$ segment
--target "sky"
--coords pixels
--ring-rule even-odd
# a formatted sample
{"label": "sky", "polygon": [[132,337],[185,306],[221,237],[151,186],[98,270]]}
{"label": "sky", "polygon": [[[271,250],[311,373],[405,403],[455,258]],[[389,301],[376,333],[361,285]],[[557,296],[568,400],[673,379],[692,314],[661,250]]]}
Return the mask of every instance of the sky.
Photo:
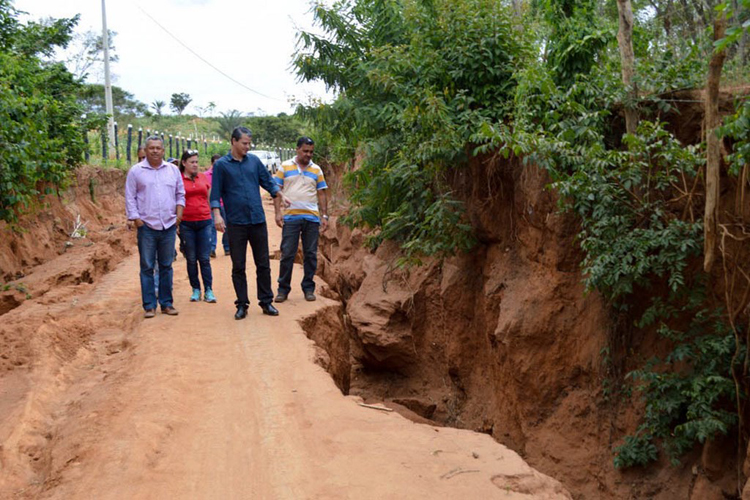
{"label": "sky", "polygon": [[[182,91],[193,98],[185,113],[202,114],[201,108],[213,102],[217,105],[213,115],[235,109],[245,114],[270,115],[294,111],[290,100],[308,102],[310,98],[332,99],[321,82],[299,83],[291,68],[298,30],[312,30],[311,0],[106,0],[107,28],[117,33],[114,39],[115,53],[120,59],[111,65],[112,83],[133,94],[136,99],[148,105],[157,100],[166,102],[165,113],[172,113],[168,109],[171,95]],[[76,33],[91,30],[102,33],[102,0],[14,0],[15,9],[29,13],[21,20],[70,17],[81,14]],[[103,83],[103,69],[91,72],[90,83]],[[242,84],[235,83],[221,72]]]}

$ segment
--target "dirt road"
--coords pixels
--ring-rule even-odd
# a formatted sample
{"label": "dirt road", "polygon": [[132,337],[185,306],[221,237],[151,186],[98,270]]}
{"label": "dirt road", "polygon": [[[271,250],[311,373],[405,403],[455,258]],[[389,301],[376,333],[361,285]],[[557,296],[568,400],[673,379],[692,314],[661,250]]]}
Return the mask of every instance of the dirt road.
{"label": "dirt road", "polygon": [[[247,319],[235,322],[229,256],[212,260],[218,304],[188,303],[189,289],[183,259],[175,263],[175,305],[181,315],[140,320],[137,255],[132,255],[84,295],[50,304],[39,304],[38,314],[49,314],[49,308],[71,308],[73,317],[86,316],[88,327],[97,329],[86,349],[80,349],[63,368],[37,369],[26,384],[33,389],[2,417],[0,436],[3,440],[1,467],[7,481],[0,480],[0,496],[66,499],[211,498],[219,499],[570,498],[559,483],[533,470],[516,454],[482,434],[412,423],[397,414],[359,406],[357,398],[342,396],[326,372],[313,362],[314,349],[297,322],[333,301],[319,297],[317,302],[307,303],[296,289],[275,318],[261,315],[259,307],[252,306]],[[273,225],[271,229],[272,254],[278,247],[281,231]],[[271,261],[274,280],[278,273],[278,261]],[[301,278],[301,268],[296,268],[295,283]],[[255,276],[249,256],[249,276]]]}

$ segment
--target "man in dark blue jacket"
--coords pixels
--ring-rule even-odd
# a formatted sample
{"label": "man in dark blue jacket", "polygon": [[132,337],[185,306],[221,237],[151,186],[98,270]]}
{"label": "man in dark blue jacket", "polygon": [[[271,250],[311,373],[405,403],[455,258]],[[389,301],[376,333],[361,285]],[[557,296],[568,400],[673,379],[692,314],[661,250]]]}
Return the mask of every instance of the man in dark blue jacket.
{"label": "man in dark blue jacket", "polygon": [[[268,232],[259,188],[261,187],[272,195],[276,211],[280,211],[283,196],[271,175],[258,158],[249,154],[252,139],[250,130],[244,127],[236,127],[231,135],[231,152],[214,163],[210,203],[214,216],[217,231],[227,231],[232,262],[232,279],[237,299],[235,303],[237,308],[235,319],[242,319],[246,317],[249,304],[246,273],[246,255],[248,241],[251,247],[256,268],[256,282],[259,304],[264,314],[276,316],[280,313],[272,304],[273,296],[272,292],[268,242]],[[220,209],[222,198],[224,203],[226,222],[221,218]]]}

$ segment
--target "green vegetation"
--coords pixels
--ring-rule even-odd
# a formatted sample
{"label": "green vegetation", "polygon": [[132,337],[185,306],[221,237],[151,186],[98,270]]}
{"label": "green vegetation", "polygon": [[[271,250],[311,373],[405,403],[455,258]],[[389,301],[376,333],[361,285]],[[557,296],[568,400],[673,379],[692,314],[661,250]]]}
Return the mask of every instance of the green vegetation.
{"label": "green vegetation", "polygon": [[[675,344],[674,350],[662,360],[656,357],[649,360],[643,368],[629,372],[628,377],[633,379],[645,397],[645,415],[634,436],[626,436],[624,444],[616,448],[615,467],[622,468],[647,465],[657,459],[658,444],[666,451],[673,464],[679,464],[679,457],[693,448],[696,442],[704,442],[719,434],[727,435],[737,423],[738,416],[726,402],[731,401],[736,388],[729,372],[735,350],[735,339],[726,324],[721,312],[698,309],[706,299],[693,291],[694,295],[682,309],[673,309],[657,301],[638,325],[645,328],[659,321],[659,334]],[[694,316],[686,332],[670,329],[666,320],[676,318],[687,313]]]}
{"label": "green vegetation", "polygon": [[470,226],[462,221],[462,205],[451,197],[443,176],[446,170],[468,164],[468,145],[476,123],[500,120],[508,113],[520,62],[530,56],[523,34],[514,29],[507,8],[492,0],[439,1],[427,2],[372,2],[340,3],[330,9],[319,5],[314,13],[326,36],[303,33],[300,39],[305,50],[296,57],[297,72],[305,79],[320,79],[341,92],[341,97],[331,107],[309,108],[302,115],[317,121],[316,137],[322,137],[336,159],[354,158],[358,147],[365,153],[361,167],[350,174],[347,180],[354,206],[347,218],[348,223],[380,229],[370,238],[373,245],[387,238],[401,241],[408,260],[418,260],[419,255],[448,255],[471,248],[474,242]]}
{"label": "green vegetation", "polygon": [[39,195],[50,192],[64,185],[68,172],[81,162],[85,145],[81,133],[84,128],[95,124],[90,121],[84,124],[81,118],[82,109],[75,98],[80,85],[62,64],[45,62],[43,58],[68,42],[77,18],[59,20],[45,24],[34,23],[22,24],[17,19],[17,12],[8,0],[0,0],[0,124],[0,220],[15,221],[18,213],[37,201]]}
{"label": "green vegetation", "polygon": [[173,111],[175,111],[178,115],[182,115],[183,112],[192,100],[189,94],[185,93],[172,93],[170,101],[170,106]]}
{"label": "green vegetation", "polygon": [[[718,11],[690,2],[675,10],[671,2],[619,3],[623,10],[632,8],[636,20],[631,39],[635,61],[631,84],[623,85],[626,36],[618,42],[618,13],[614,5],[595,0],[570,0],[504,4],[480,0],[346,0],[313,10],[321,33],[302,33],[294,65],[301,79],[322,81],[339,94],[334,104],[303,106],[298,114],[312,121],[324,153],[330,160],[353,165],[345,179],[351,204],[345,222],[372,227],[369,243],[376,246],[385,239],[398,240],[404,252],[400,264],[418,263],[423,255],[447,256],[472,247],[476,240],[446,179],[449,172],[463,169],[479,155],[494,155],[547,169],[563,209],[579,217],[583,276],[588,289],[599,291],[614,309],[630,316],[636,328],[657,332],[671,353],[661,359],[627,361],[633,369],[618,392],[625,398],[635,387],[646,405],[642,425],[615,448],[615,465],[620,468],[648,464],[663,450],[674,460],[697,444],[721,434],[745,431],[737,428],[744,405],[748,367],[745,330],[735,319],[748,303],[738,284],[723,302],[707,292],[718,277],[697,270],[704,248],[703,219],[705,144],[680,144],[662,117],[677,110],[673,92],[703,87],[715,46],[729,51],[726,67],[734,83],[750,81],[746,42],[750,13],[742,0],[730,10],[728,38],[713,44],[710,29]],[[742,102],[720,132],[732,141],[732,174],[747,180],[750,137],[750,106]],[[724,261],[723,284],[746,282],[741,258]],[[622,109],[634,119],[631,134],[623,134]],[[626,357],[638,346],[626,346]]]}
{"label": "green vegetation", "polygon": [[[145,113],[148,109],[144,104],[136,100],[132,94],[116,86],[112,86],[112,91],[114,115],[115,121],[120,121],[124,118]],[[78,95],[82,105],[86,113],[96,115],[104,115],[106,112],[104,94],[104,85],[100,84],[82,84],[78,90]]]}

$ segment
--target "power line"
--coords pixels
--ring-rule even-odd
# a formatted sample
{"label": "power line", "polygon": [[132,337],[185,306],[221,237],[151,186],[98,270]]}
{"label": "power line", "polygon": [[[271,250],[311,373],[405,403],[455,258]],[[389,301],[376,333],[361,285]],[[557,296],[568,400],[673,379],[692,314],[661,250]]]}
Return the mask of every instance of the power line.
{"label": "power line", "polygon": [[284,102],[283,100],[267,95],[249,87],[243,83],[237,80],[223,71],[201,56],[161,24],[144,9],[140,5],[136,4],[139,10],[158,26],[167,34],[177,42],[201,61],[231,81],[251,92],[266,98],[279,102]]}

